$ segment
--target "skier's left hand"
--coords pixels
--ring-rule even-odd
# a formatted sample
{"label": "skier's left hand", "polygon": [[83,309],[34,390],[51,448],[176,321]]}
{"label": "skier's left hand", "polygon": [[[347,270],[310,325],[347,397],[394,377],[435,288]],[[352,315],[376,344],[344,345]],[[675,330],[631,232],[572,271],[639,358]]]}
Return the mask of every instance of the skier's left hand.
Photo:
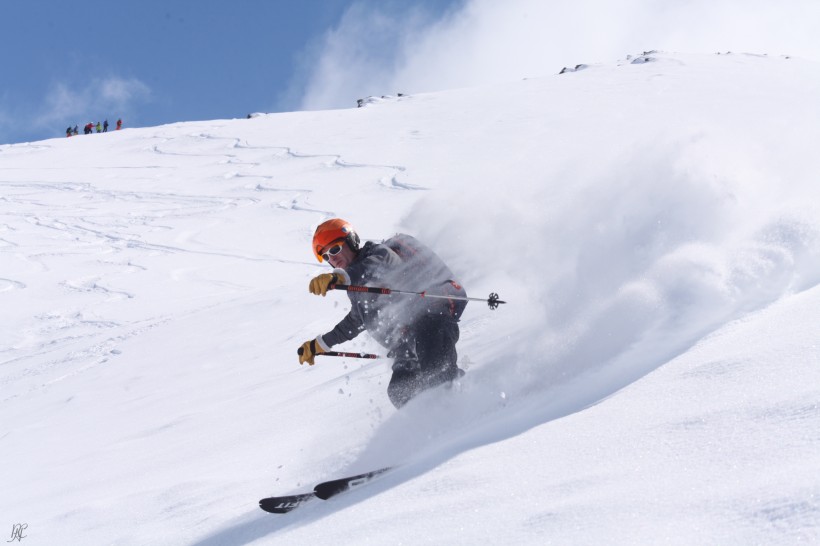
{"label": "skier's left hand", "polygon": [[315,364],[314,360],[315,356],[326,352],[325,350],[318,341],[316,339],[304,342],[298,351],[300,366],[306,362],[311,366]]}

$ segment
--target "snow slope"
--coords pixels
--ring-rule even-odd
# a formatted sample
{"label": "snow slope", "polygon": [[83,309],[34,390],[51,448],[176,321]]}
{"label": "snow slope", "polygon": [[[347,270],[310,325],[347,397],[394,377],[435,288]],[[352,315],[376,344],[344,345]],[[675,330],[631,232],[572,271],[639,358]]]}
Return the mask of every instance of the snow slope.
{"label": "snow slope", "polygon": [[[820,369],[817,326],[820,312],[820,155],[820,65],[805,60],[744,54],[692,55],[655,52],[557,75],[493,86],[371,101],[365,108],[188,123],[0,147],[0,492],[0,528],[25,523],[26,544],[635,544],[789,544],[820,542]],[[344,293],[310,297],[306,283],[327,266],[316,263],[308,246],[315,225],[334,215],[350,219],[364,238],[382,239],[402,230],[428,242],[455,270],[473,297],[496,291],[509,303],[495,311],[471,302],[461,322],[460,363],[469,372],[456,391],[430,391],[397,413],[385,396],[390,362],[319,358],[315,367],[299,367],[295,352],[300,343],[331,328],[348,309]],[[319,480],[397,463],[403,467],[352,493],[278,517],[257,510],[258,498],[309,489]],[[365,334],[345,348],[380,352]]]}

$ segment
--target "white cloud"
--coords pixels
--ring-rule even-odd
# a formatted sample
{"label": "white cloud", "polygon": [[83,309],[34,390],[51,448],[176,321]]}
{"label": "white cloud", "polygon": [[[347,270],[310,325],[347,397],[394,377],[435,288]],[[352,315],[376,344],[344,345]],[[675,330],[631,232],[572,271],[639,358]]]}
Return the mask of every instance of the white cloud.
{"label": "white cloud", "polygon": [[322,42],[306,55],[306,63],[314,68],[307,73],[308,87],[302,101],[302,107],[308,109],[349,105],[362,96],[383,93],[404,54],[403,39],[421,32],[431,21],[425,12],[404,7],[400,14],[383,11],[381,7],[368,7],[364,2],[354,4],[346,11],[337,27],[327,32]]}
{"label": "white cloud", "polygon": [[124,106],[135,100],[142,99],[150,95],[150,90],[147,85],[135,79],[130,79],[110,78],[100,83],[100,96],[102,100],[116,106]]}
{"label": "white cloud", "polygon": [[788,54],[820,61],[820,3],[816,0],[677,0],[622,0],[618,2],[603,0],[468,0],[461,8],[434,21],[422,12],[391,12],[380,3],[363,1],[350,7],[335,29],[327,33],[315,56],[300,107],[309,109],[352,106],[357,98],[374,95],[438,90],[557,73],[563,66],[610,61],[648,49],[689,52],[744,52]]}
{"label": "white cloud", "polygon": [[90,121],[102,120],[107,116],[126,116],[138,102],[150,99],[151,93],[150,88],[137,79],[126,79],[115,77],[91,80],[86,85],[77,87],[59,83],[55,84],[46,96],[41,114],[35,117],[34,123],[36,127],[52,127],[56,125],[81,124]]}

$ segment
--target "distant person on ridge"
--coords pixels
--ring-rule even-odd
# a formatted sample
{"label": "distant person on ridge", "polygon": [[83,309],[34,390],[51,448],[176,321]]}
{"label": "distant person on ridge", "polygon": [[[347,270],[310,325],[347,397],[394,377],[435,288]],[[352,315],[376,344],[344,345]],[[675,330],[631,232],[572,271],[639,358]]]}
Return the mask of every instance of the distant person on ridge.
{"label": "distant person on ridge", "polygon": [[103,132],[107,132],[109,125],[109,124],[106,118],[103,124]]}
{"label": "distant person on ridge", "polygon": [[73,135],[77,136],[79,132],[78,129],[78,125],[75,125],[73,129]]}
{"label": "distant person on ridge", "polygon": [[69,126],[66,130],[66,137],[71,137],[72,135],[72,128]]}
{"label": "distant person on ridge", "polygon": [[96,132],[99,133],[100,133],[102,129],[101,126],[100,122],[98,121],[96,125]]}
{"label": "distant person on ridge", "polygon": [[120,130],[122,127],[122,119],[118,119],[116,123],[116,130]]}
{"label": "distant person on ridge", "polygon": [[[392,376],[387,389],[389,398],[395,407],[400,408],[421,391],[451,382],[465,373],[457,367],[456,344],[459,338],[458,321],[466,305],[466,301],[395,294],[387,295],[347,291],[352,309],[331,331],[301,345],[299,362],[314,365],[314,357],[330,350],[332,346],[351,340],[365,330],[389,351],[388,356],[394,358]],[[359,237],[350,224],[343,219],[331,219],[319,225],[314,233],[312,249],[319,262],[326,261],[334,268],[333,272],[320,274],[310,281],[309,290],[312,294],[325,296],[331,284],[362,285],[464,297],[465,293],[450,270],[436,254],[411,236],[400,234],[379,244],[368,242],[361,245]]]}

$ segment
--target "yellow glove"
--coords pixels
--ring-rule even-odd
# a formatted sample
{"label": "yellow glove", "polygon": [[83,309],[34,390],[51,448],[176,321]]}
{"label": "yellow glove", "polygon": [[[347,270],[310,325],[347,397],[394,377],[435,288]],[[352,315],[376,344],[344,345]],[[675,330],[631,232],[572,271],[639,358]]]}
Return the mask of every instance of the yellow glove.
{"label": "yellow glove", "polygon": [[309,289],[310,293],[317,295],[326,296],[329,284],[336,284],[338,281],[338,276],[334,273],[325,273],[317,276],[310,281]]}
{"label": "yellow glove", "polygon": [[311,366],[315,364],[314,360],[315,356],[326,352],[322,347],[318,341],[314,339],[314,340],[304,342],[298,351],[300,366],[306,362]]}

